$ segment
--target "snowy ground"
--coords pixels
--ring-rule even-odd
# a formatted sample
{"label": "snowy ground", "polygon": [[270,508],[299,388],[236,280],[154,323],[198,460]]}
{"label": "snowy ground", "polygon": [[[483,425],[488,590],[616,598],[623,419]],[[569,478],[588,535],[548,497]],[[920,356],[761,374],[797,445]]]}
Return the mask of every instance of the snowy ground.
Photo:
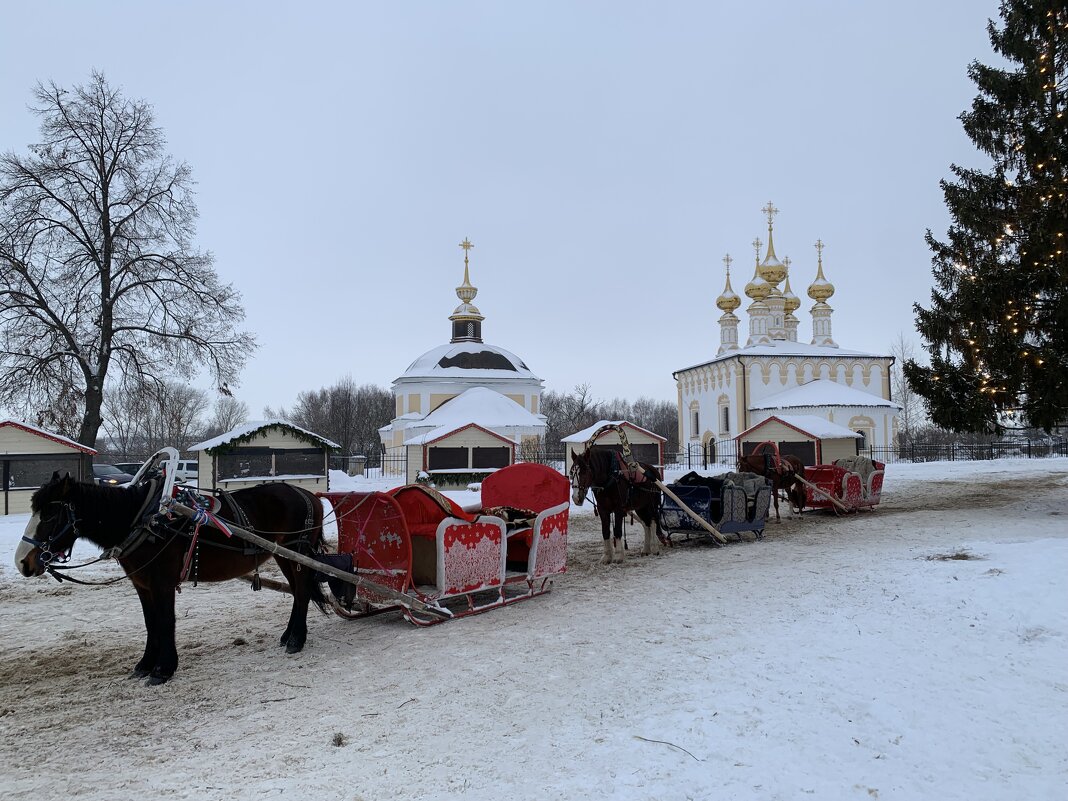
{"label": "snowy ground", "polygon": [[125,677],[144,646],[139,606],[130,586],[76,587],[18,577],[10,559],[26,517],[0,520],[0,798],[111,801],[146,793],[158,798],[229,799],[277,797],[339,799],[877,799],[1063,799],[1068,781],[1068,593],[1068,460],[891,465],[879,510],[847,518],[811,514],[769,526],[767,538],[721,548],[689,543],[658,558],[639,558],[632,549],[623,567],[602,567],[595,521],[584,508],[572,520],[569,571],[547,597],[422,631],[390,614],[358,623],[312,614],[306,651],[289,657],[275,644],[289,611],[287,597],[230,585],[187,587],[178,599],[180,669],[171,683],[152,689]]}

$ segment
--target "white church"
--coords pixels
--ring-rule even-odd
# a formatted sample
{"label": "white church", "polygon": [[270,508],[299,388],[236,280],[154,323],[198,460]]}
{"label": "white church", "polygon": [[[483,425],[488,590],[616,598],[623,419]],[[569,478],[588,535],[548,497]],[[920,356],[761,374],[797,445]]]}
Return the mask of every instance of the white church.
{"label": "white church", "polygon": [[836,290],[823,274],[823,241],[816,241],[817,270],[806,294],[815,302],[811,308],[811,342],[798,342],[800,321],[795,314],[802,304],[790,287],[790,260],[776,257],[773,239],[774,206],[770,202],[762,210],[768,218],[767,250],[761,260],[762,241],[754,239],[755,267],[753,278],[743,289],[748,299],[748,337],[741,345],[737,310],[743,303],[730,284],[731,256],[724,257],[727,273],[725,288],[715,303],[723,313],[719,319],[720,344],[714,359],[675,371],[678,394],[680,444],[708,446],[710,442],[731,439],[774,417],[791,421],[818,418],[855,434],[859,447],[892,447],[896,431],[896,416],[901,406],[890,398],[891,356],[871,354],[839,347],[832,335],[832,307],[827,303]]}
{"label": "white church", "polygon": [[459,246],[464,249],[464,280],[455,290],[460,303],[449,317],[452,339],[418,356],[392,384],[395,401],[395,418],[378,432],[385,449],[408,448],[409,473],[418,469],[462,472],[500,467],[514,459],[516,448],[544,436],[547,426],[540,405],[543,383],[516,354],[482,340],[482,324],[485,318],[473,303],[478,291],[470,282],[469,251],[473,246],[466,238]]}

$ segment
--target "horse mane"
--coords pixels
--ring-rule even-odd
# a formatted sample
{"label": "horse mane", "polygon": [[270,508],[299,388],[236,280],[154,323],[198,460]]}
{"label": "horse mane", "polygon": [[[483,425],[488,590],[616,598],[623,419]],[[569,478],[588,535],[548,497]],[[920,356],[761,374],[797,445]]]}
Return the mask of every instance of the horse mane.
{"label": "horse mane", "polygon": [[135,514],[141,509],[152,487],[148,482],[126,487],[102,485],[89,482],[79,482],[68,478],[46,483],[31,496],[31,511],[39,514],[46,504],[54,502],[70,502],[74,505],[80,525],[80,536],[102,547],[109,547],[121,541],[133,527]]}

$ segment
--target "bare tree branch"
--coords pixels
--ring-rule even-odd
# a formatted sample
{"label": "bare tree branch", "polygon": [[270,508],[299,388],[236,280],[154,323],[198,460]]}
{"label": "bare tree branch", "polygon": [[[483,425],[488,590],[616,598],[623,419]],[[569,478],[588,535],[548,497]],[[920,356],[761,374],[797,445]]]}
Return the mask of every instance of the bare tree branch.
{"label": "bare tree branch", "polygon": [[[256,341],[239,327],[245,316],[238,291],[218,279],[211,255],[194,248],[196,216],[191,168],[164,153],[165,139],[147,102],[128,99],[96,72],[86,84],[67,89],[39,83],[34,92],[41,139],[25,156],[8,153],[0,157],[0,375],[0,404],[37,417],[63,421],[65,433],[92,447],[101,428],[105,389],[113,386],[161,389],[173,375],[187,377],[206,369],[216,384],[235,383]],[[72,409],[80,409],[80,422],[72,426]]]}

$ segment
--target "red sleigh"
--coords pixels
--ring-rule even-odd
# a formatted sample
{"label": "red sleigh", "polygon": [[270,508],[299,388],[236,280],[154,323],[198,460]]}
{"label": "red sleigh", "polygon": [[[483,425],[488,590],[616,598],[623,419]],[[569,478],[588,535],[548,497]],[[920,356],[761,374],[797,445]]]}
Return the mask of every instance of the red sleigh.
{"label": "red sleigh", "polygon": [[857,458],[837,460],[834,464],[813,466],[805,468],[805,479],[813,486],[806,486],[806,507],[844,511],[831,500],[832,496],[847,511],[855,511],[861,508],[872,508],[880,502],[885,467],[884,463],[863,458]]}
{"label": "red sleigh", "polygon": [[[338,524],[338,554],[351,554],[355,574],[369,581],[349,588],[346,598],[334,608],[343,616],[354,618],[399,609],[413,623],[424,625],[476,613],[534,597],[550,590],[552,577],[565,571],[570,487],[567,478],[544,465],[521,463],[494,472],[482,484],[482,509],[468,512],[447,497],[423,485],[408,485],[383,493],[323,493],[333,506]],[[375,585],[409,595],[448,614],[426,615],[414,611],[412,607],[375,593]]]}

